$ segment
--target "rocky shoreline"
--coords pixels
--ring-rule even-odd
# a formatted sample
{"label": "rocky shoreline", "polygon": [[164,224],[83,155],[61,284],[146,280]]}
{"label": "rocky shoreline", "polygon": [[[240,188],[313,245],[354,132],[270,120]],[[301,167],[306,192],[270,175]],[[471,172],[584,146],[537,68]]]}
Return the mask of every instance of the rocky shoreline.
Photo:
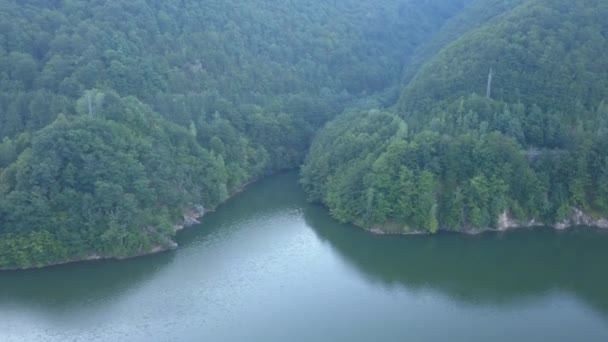
{"label": "rocky shoreline", "polygon": [[[63,261],[36,266],[9,268],[0,268],[0,271],[22,271],[31,270],[76,263],[85,262],[107,260],[127,260],[151,255],[166,252],[177,249],[179,245],[171,239],[167,238],[164,244],[154,246],[148,250],[127,256],[105,256],[97,254],[92,254],[88,256],[65,260]],[[200,219],[210,212],[216,211],[213,209],[208,209],[200,204],[184,211],[183,217],[182,221],[174,225],[174,234],[194,225],[201,224]],[[246,189],[250,185],[260,180],[257,178],[249,181],[231,193],[220,205],[226,202]]]}
{"label": "rocky shoreline", "polygon": [[[498,219],[497,228],[469,229],[454,230],[445,228],[440,229],[440,231],[449,232],[454,232],[469,235],[477,235],[490,232],[504,232],[512,230],[533,228],[550,227],[557,230],[565,230],[571,228],[583,226],[600,229],[608,229],[608,218],[602,218],[596,219],[591,216],[580,209],[574,208],[571,216],[564,220],[552,225],[548,225],[535,219],[524,221],[519,221],[511,217],[507,211],[503,212]],[[379,227],[374,227],[370,228],[355,224],[355,226],[359,227],[372,234],[379,235],[400,235],[404,236],[419,235],[431,235],[431,233],[424,231],[412,231],[402,232],[386,231]]]}
{"label": "rocky shoreline", "polygon": [[[164,244],[154,246],[148,250],[127,256],[105,256],[97,254],[93,254],[83,257],[37,266],[32,266],[16,268],[0,268],[0,271],[21,271],[37,269],[83,262],[107,260],[125,260],[137,258],[174,250],[178,248],[178,244],[174,241],[168,238]],[[200,223],[199,219],[212,210],[207,211],[200,205],[198,205],[193,208],[186,211],[183,216],[183,221],[173,226],[176,233],[186,228]]]}

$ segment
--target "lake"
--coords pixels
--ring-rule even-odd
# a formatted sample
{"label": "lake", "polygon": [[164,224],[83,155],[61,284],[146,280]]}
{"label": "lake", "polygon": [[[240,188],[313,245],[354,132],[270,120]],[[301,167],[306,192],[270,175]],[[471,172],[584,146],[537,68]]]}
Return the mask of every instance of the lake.
{"label": "lake", "polygon": [[469,236],[455,234],[403,237],[375,236],[353,227],[334,222],[323,207],[307,203],[293,172],[260,181],[203,219],[202,224],[180,233],[177,238],[180,248],[176,251],[133,260],[81,263],[33,271],[0,273],[0,341],[366,341],[608,341],[608,233],[584,228],[557,232],[549,229],[525,230]]}

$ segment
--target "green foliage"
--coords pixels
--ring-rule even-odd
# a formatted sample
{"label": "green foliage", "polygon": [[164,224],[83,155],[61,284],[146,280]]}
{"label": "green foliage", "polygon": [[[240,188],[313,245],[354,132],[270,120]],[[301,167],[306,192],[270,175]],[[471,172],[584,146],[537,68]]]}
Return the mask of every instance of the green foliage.
{"label": "green foliage", "polygon": [[423,134],[416,137],[415,141],[409,141],[406,124],[398,117],[388,112],[370,111],[361,113],[353,112],[345,115],[331,123],[322,131],[316,140],[302,169],[302,184],[313,200],[321,201],[328,206],[335,217],[343,221],[356,222],[366,226],[372,226],[391,221],[399,222],[405,227],[411,226],[434,233],[438,230],[436,197],[438,188],[437,176],[431,172],[435,161],[432,155],[438,136],[430,134]]}
{"label": "green foliage", "polygon": [[65,246],[47,231],[42,230],[24,235],[3,235],[0,241],[0,264],[16,268],[21,267],[42,266],[60,260],[65,260],[68,256]]}
{"label": "green foliage", "polygon": [[[406,124],[395,115],[383,112],[367,112],[345,115],[330,123],[315,141],[302,169],[302,184],[313,200],[324,203],[339,220],[369,227],[380,227],[390,222],[398,222],[407,231],[424,231],[434,233],[439,229],[458,230],[476,230],[496,227],[499,215],[506,213],[519,220],[535,219],[551,223],[567,218],[573,207],[605,212],[606,168],[606,138],[593,142],[581,142],[575,150],[539,151],[539,156],[532,156],[514,139],[499,132],[485,134],[475,131],[456,136],[442,135],[428,131],[408,135],[398,128]],[[595,163],[603,166],[593,173]],[[357,147],[361,147],[361,153],[353,153]]]}
{"label": "green foliage", "polygon": [[441,29],[424,44],[414,52],[409,63],[405,67],[403,80],[405,84],[409,83],[416,75],[422,66],[444,48],[455,41],[468,32],[477,29],[494,21],[499,20],[501,15],[515,8],[528,0],[474,0],[467,3],[464,9],[448,19]]}
{"label": "green foliage", "polygon": [[[396,108],[397,115],[364,113],[345,115],[328,124],[316,139],[302,170],[302,182],[311,199],[325,203],[341,220],[354,222],[367,227],[387,227],[399,223],[406,231],[475,230],[495,228],[502,213],[525,223],[534,218],[537,222],[554,223],[567,219],[576,207],[597,217],[608,215],[607,201],[608,113],[604,99],[608,91],[607,61],[596,57],[608,54],[606,40],[608,7],[604,1],[520,0],[506,1],[480,0],[472,3],[447,23],[443,29],[413,55],[404,77],[407,83]],[[349,136],[375,136],[374,141],[354,140],[342,147],[342,139]],[[364,187],[366,197],[354,189],[343,191],[345,184]],[[397,126],[409,126],[409,134],[396,136]],[[374,123],[382,122],[382,116],[395,118],[378,129]],[[493,73],[489,95],[487,89],[490,69]],[[352,210],[366,206],[367,211]],[[362,146],[359,154],[353,146]]]}
{"label": "green foliage", "polygon": [[[156,228],[160,222],[178,219],[167,214],[200,203],[212,208],[222,200],[219,187],[227,181],[221,177],[226,172],[218,157],[197,145],[185,130],[168,123],[160,118],[147,117],[147,126],[150,131],[144,134],[136,128],[103,119],[82,117],[68,120],[62,117],[48,127],[35,134],[30,149],[23,153],[16,166],[17,170],[13,182],[2,187],[6,197],[1,203],[3,224],[0,233],[14,236],[28,232],[47,232],[61,242],[61,248],[71,257],[94,254],[124,256],[146,251],[152,243],[167,240]],[[50,262],[62,261],[50,258]]]}
{"label": "green foliage", "polygon": [[[486,95],[488,74],[492,69],[494,74],[491,90],[492,98],[511,103],[520,102],[528,106],[537,105],[542,108],[563,111],[577,111],[581,108],[591,108],[604,99],[608,90],[608,60],[597,57],[608,54],[607,36],[608,23],[605,19],[608,14],[608,4],[602,0],[569,1],[565,0],[529,0],[513,2],[499,17],[485,22],[477,27],[470,28],[441,49],[419,69],[405,89],[400,102],[400,112],[406,115],[424,112],[437,107],[437,102],[451,101],[462,96],[473,93]],[[492,8],[491,2],[480,1],[487,8]]]}
{"label": "green foliage", "polygon": [[[439,0],[422,3],[414,0],[348,1],[195,0],[143,1],[8,1],[0,0],[0,225],[0,268],[37,266],[93,256],[124,257],[144,253],[156,247],[172,245],[173,223],[181,220],[183,210],[199,204],[211,210],[251,180],[300,165],[316,129],[348,107],[393,104],[403,60],[470,0]],[[356,186],[343,181],[341,192]]]}
{"label": "green foliage", "polygon": [[[301,169],[301,182],[310,199],[326,204],[337,219],[369,227],[390,227],[391,231],[473,230],[494,227],[503,212],[521,220],[535,219],[549,223],[567,218],[575,207],[600,216],[608,211],[608,83],[606,47],[608,5],[601,0],[446,0],[316,1],[225,0],[111,1],[0,1],[0,187],[0,268],[36,266],[93,256],[127,257],[172,244],[173,223],[180,220],[184,209],[200,204],[211,210],[251,180],[300,165],[316,131],[331,120],[317,135]],[[396,102],[400,75],[406,83],[394,113],[383,109]],[[486,96],[489,70],[493,72],[490,90]]]}
{"label": "green foliage", "polygon": [[115,0],[110,4],[82,0],[45,2],[36,0],[12,1],[2,0],[0,44],[0,139],[14,136],[24,131],[34,131],[51,123],[60,112],[67,115],[89,113],[88,99],[92,97],[94,114],[103,101],[98,95],[112,90],[122,97],[135,96],[169,120],[184,126],[217,113],[223,116],[232,115],[242,104],[254,104],[275,112],[283,112],[319,125],[342,110],[346,101],[359,96],[384,92],[398,82],[404,59],[447,19],[470,0],[438,0],[423,3],[413,0],[387,0],[364,2],[355,0],[331,1],[306,0],[295,3],[269,0],[159,0],[147,1]]}

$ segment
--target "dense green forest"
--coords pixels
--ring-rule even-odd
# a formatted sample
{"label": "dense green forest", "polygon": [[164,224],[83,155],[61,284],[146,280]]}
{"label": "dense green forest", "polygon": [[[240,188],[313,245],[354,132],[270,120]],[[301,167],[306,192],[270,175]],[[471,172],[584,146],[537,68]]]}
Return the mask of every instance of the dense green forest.
{"label": "dense green forest", "polygon": [[88,258],[128,257],[173,247],[175,227],[191,209],[212,210],[252,180],[303,164],[301,181],[311,200],[326,204],[337,219],[377,230],[395,232],[435,232],[441,229],[476,231],[498,226],[499,216],[522,222],[553,224],[568,220],[575,208],[596,219],[608,212],[608,60],[598,57],[608,55],[608,4],[600,0],[386,0],[373,1],[169,0],[106,1],[62,0],[0,0],[0,268],[32,267]]}
{"label": "dense green forest", "polygon": [[95,257],[127,257],[173,246],[174,226],[190,208],[211,210],[251,180],[301,164],[316,129],[349,107],[385,107],[397,101],[402,70],[416,49],[470,2],[466,0],[297,1],[243,0],[107,0],[0,0],[0,268],[31,267]]}
{"label": "dense green forest", "polygon": [[[326,204],[337,219],[380,231],[394,233],[435,232],[441,229],[473,232],[500,227],[499,217],[508,218],[522,225],[568,223],[576,209],[593,220],[608,215],[608,63],[604,56],[608,55],[608,3],[600,0],[567,1],[563,0],[489,1],[475,2],[448,22],[429,42],[414,53],[411,65],[404,70],[405,87],[393,111],[350,111],[327,125],[315,140],[302,170],[302,183],[311,199]],[[416,71],[411,71],[424,59]]]}

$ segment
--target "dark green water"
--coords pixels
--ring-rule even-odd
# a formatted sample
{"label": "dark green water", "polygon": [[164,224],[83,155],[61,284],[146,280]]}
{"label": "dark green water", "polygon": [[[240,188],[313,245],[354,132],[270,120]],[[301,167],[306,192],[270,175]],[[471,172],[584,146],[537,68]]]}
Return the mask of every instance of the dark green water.
{"label": "dark green water", "polygon": [[556,232],[549,230],[519,231],[506,234],[489,234],[475,237],[447,234],[430,237],[379,237],[333,222],[322,208],[305,203],[294,174],[286,174],[259,182],[206,218],[203,224],[182,233],[178,238],[181,248],[174,252],[130,261],[88,263],[17,273],[0,273],[0,341],[456,341],[608,341],[608,233],[583,229]]}

